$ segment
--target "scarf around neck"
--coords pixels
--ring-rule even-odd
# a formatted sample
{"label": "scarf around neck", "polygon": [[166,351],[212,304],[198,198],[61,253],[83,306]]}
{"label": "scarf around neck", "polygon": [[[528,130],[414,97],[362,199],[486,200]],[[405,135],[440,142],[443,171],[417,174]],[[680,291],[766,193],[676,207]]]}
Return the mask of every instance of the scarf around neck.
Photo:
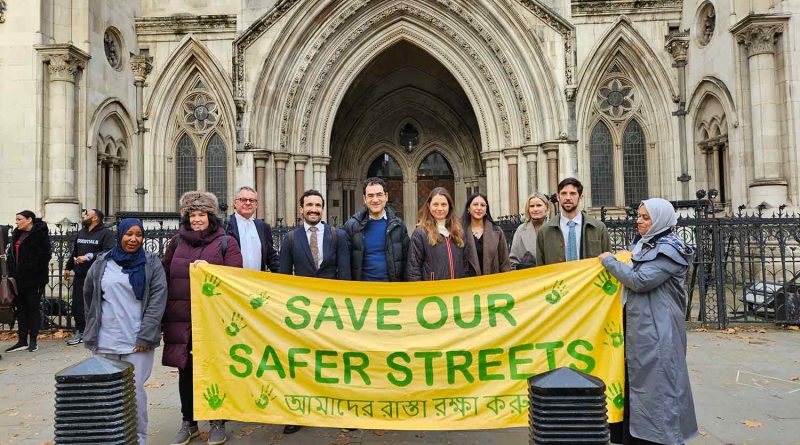
{"label": "scarf around neck", "polygon": [[110,256],[116,263],[122,267],[122,272],[127,274],[137,300],[142,300],[144,295],[144,290],[146,278],[145,265],[147,260],[144,250],[141,245],[137,251],[131,253],[124,251],[121,245],[122,238],[127,231],[132,227],[137,226],[144,232],[143,224],[141,220],[134,218],[127,218],[122,220],[119,224],[116,236],[117,243],[110,252]]}

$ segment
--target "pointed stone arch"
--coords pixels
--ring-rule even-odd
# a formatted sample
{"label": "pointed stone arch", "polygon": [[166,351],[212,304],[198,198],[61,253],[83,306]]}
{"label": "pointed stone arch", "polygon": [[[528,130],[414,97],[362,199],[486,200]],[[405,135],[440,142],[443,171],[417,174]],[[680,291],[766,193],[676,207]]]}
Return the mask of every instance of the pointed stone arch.
{"label": "pointed stone arch", "polygon": [[[224,141],[227,153],[227,190],[229,195],[234,183],[235,149],[235,129],[236,109],[231,88],[232,82],[219,61],[200,40],[190,34],[183,38],[157,75],[152,92],[145,104],[145,116],[150,122],[149,151],[145,163],[150,174],[150,181],[156,187],[147,187],[151,190],[153,207],[157,210],[174,210],[177,201],[174,177],[174,157],[178,142],[184,134],[192,138],[198,154],[198,187],[203,189],[205,168],[204,160],[205,148],[215,133]],[[231,202],[231,196],[217,197],[221,201]],[[195,106],[191,109],[187,108],[189,101]],[[199,114],[196,110],[205,107]],[[195,125],[201,120],[204,125]]]}
{"label": "pointed stone arch", "polygon": [[120,100],[112,97],[107,99],[98,105],[93,114],[86,135],[86,151],[79,154],[83,167],[79,172],[82,177],[80,183],[86,189],[81,194],[86,205],[103,210],[109,217],[117,211],[130,207],[135,199],[132,193],[134,186],[135,159],[130,158],[135,149],[135,121]]}
{"label": "pointed stone arch", "polygon": [[[611,27],[592,50],[586,58],[588,62],[581,70],[578,77],[578,90],[576,111],[579,143],[579,174],[591,167],[589,157],[589,137],[601,111],[599,107],[605,104],[599,92],[602,84],[616,78],[628,79],[637,91],[637,97],[629,110],[616,116],[611,113],[612,127],[620,134],[615,137],[615,152],[621,152],[622,134],[632,119],[636,119],[642,128],[647,144],[648,188],[652,195],[670,195],[676,185],[671,182],[662,182],[664,178],[660,171],[678,171],[677,158],[672,151],[677,145],[677,130],[672,122],[670,105],[676,92],[662,61],[644,38],[634,27],[629,18],[623,15]],[[621,156],[617,156],[615,173],[616,205],[625,206],[621,172]],[[592,184],[585,184],[590,192]],[[664,163],[671,164],[664,168]]]}

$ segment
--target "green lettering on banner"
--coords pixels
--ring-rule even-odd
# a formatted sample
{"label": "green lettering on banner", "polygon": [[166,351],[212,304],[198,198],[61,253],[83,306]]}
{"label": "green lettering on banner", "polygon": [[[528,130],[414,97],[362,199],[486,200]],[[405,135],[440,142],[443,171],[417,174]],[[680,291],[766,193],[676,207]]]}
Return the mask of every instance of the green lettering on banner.
{"label": "green lettering on banner", "polygon": [[[323,322],[328,321],[332,321],[335,323],[338,330],[343,330],[344,328],[335,300],[331,297],[325,298],[325,300],[318,314],[313,329],[318,330]],[[327,315],[325,314],[330,311],[332,315]]]}
{"label": "green lettering on banner", "polygon": [[[423,328],[430,329],[439,329],[447,322],[448,313],[446,303],[440,298],[436,296],[432,296],[422,299],[417,306],[417,318],[418,322]],[[425,307],[430,303],[435,303],[438,307],[440,317],[438,321],[431,323],[426,320],[424,315]]]}
{"label": "green lettering on banner", "polygon": [[299,354],[308,354],[312,351],[307,348],[289,348],[288,353],[287,351],[288,358],[289,374],[291,378],[295,378],[296,374],[296,368],[301,368],[308,367],[308,363],[304,361],[300,361],[296,360],[295,356]]}
{"label": "green lettering on banner", "polygon": [[[265,371],[275,371],[281,379],[285,379],[285,371],[272,346],[266,346],[263,353],[256,375],[259,379]],[[274,363],[275,364],[270,364],[270,360]]]}
{"label": "green lettering on banner", "polygon": [[411,360],[409,355],[404,352],[393,352],[387,356],[387,364],[391,369],[402,373],[404,376],[403,380],[396,378],[392,372],[387,374],[387,378],[394,386],[404,387],[412,383],[413,375],[410,369],[406,366],[397,363],[395,359],[402,359],[407,364],[409,364]]}
{"label": "green lettering on banner", "polygon": [[535,345],[536,349],[546,349],[549,370],[552,370],[556,368],[555,349],[560,348],[564,346],[564,341],[555,341],[557,342],[552,342],[538,343]]}
{"label": "green lettering on banner", "polygon": [[[366,385],[371,385],[371,381],[365,370],[369,364],[369,359],[366,353],[360,352],[343,352],[344,372],[344,384],[351,384],[351,375],[353,371],[357,372],[359,374]],[[354,358],[360,360],[360,363],[356,364],[353,363]]]}
{"label": "green lettering on banner", "polygon": [[578,347],[582,347],[587,351],[593,351],[593,346],[588,340],[579,339],[570,343],[567,348],[567,352],[570,356],[579,361],[584,363],[585,365],[583,369],[573,364],[569,364],[570,368],[586,373],[592,372],[596,363],[593,357],[576,351]]}
{"label": "green lettering on banner", "polygon": [[500,380],[504,380],[505,378],[503,374],[489,374],[489,368],[499,367],[502,363],[502,361],[496,360],[492,361],[488,361],[488,355],[498,355],[503,353],[503,348],[490,348],[492,349],[481,350],[478,352],[479,358],[479,380],[483,381]]}
{"label": "green lettering on banner", "polygon": [[414,353],[414,357],[419,358],[423,358],[425,362],[424,369],[425,367],[425,377],[427,386],[432,386],[434,382],[434,374],[433,359],[441,357],[443,353],[436,351],[420,351]]}
{"label": "green lettering on banner", "polygon": [[237,352],[241,351],[248,355],[250,355],[253,351],[251,347],[245,344],[235,344],[230,347],[229,354],[231,359],[236,362],[244,365],[244,370],[240,371],[232,364],[228,367],[230,371],[234,376],[243,378],[248,376],[252,373],[253,365],[249,358],[237,355]]}
{"label": "green lettering on banner", "polygon": [[[490,327],[496,327],[497,323],[496,319],[498,314],[502,314],[511,326],[515,326],[517,325],[516,321],[510,311],[514,308],[515,304],[514,298],[509,294],[489,294],[488,299],[488,310]],[[497,303],[502,301],[506,303],[498,308]]]}
{"label": "green lettering on banner", "polygon": [[301,303],[306,307],[310,305],[310,300],[304,296],[295,296],[286,301],[287,311],[301,316],[303,321],[296,322],[288,316],[284,319],[285,323],[289,328],[297,330],[307,328],[311,319],[310,314],[305,310],[294,306],[297,302]]}
{"label": "green lettering on banner", "polygon": [[[460,350],[462,351],[447,351],[446,354],[448,376],[447,378],[450,385],[454,384],[456,371],[461,372],[467,382],[471,384],[474,380],[474,376],[470,373],[469,368],[472,363],[472,352]],[[459,364],[456,364],[456,357],[460,357],[463,358],[463,362]]]}
{"label": "green lettering on banner", "polygon": [[531,351],[534,349],[534,345],[530,343],[518,345],[509,348],[509,359],[510,375],[512,380],[524,380],[536,374],[534,373],[521,373],[518,368],[521,365],[533,364],[533,359],[529,358],[518,358],[516,353],[523,351]]}
{"label": "green lettering on banner", "polygon": [[335,384],[339,382],[339,379],[334,377],[322,377],[322,369],[333,369],[337,368],[337,363],[323,363],[323,357],[335,357],[339,355],[337,351],[317,350],[315,353],[315,380],[319,383],[324,383]]}
{"label": "green lettering on banner", "polygon": [[462,315],[460,299],[460,296],[455,296],[453,300],[453,312],[455,324],[460,327],[465,329],[474,328],[480,324],[482,312],[480,305],[480,295],[475,294],[473,298],[473,319],[469,322],[464,322]]}
{"label": "green lettering on banner", "polygon": [[386,304],[398,304],[402,302],[402,300],[398,298],[379,298],[377,302],[377,329],[382,330],[401,330],[402,326],[399,324],[392,324],[386,323],[385,318],[392,316],[396,316],[400,314],[400,311],[396,309],[387,309]]}
{"label": "green lettering on banner", "polygon": [[357,316],[355,308],[353,302],[350,298],[346,298],[345,303],[353,326],[356,331],[360,331],[363,327],[365,323],[367,315],[372,302],[372,298],[366,299],[360,315],[361,316]]}

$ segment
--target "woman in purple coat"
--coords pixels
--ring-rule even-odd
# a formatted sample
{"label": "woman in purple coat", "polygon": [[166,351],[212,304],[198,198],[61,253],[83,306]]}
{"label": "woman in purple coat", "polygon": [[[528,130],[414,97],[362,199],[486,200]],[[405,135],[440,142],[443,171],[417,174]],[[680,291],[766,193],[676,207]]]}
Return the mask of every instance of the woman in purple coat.
{"label": "woman in purple coat", "polygon": [[[225,234],[220,219],[216,217],[217,199],[212,193],[196,191],[184,193],[180,200],[181,224],[178,233],[170,242],[162,259],[162,263],[168,278],[168,300],[163,322],[164,340],[165,344],[162,361],[163,365],[179,368],[179,391],[183,421],[180,429],[172,442],[173,445],[186,445],[199,434],[197,423],[193,416],[193,402],[191,320],[191,298],[189,278],[190,263],[199,262],[236,267],[242,267],[243,262],[239,246],[234,238]],[[212,420],[208,444],[223,444],[227,439],[224,420]]]}

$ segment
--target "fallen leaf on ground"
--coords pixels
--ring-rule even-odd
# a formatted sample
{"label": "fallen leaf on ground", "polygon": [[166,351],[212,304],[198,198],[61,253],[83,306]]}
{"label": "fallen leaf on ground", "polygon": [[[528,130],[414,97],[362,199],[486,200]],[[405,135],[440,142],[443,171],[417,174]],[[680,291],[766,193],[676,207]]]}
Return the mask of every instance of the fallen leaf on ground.
{"label": "fallen leaf on ground", "polygon": [[386,431],[382,430],[372,430],[373,434],[377,436],[384,436],[386,433]]}
{"label": "fallen leaf on ground", "polygon": [[795,376],[789,379],[792,381],[800,381],[800,376]]}
{"label": "fallen leaf on ground", "polygon": [[788,326],[788,329],[791,330],[796,331],[800,331],[800,326],[792,325],[793,326]]}
{"label": "fallen leaf on ground", "polygon": [[708,329],[704,328],[697,328],[692,330],[695,332],[708,332]]}
{"label": "fallen leaf on ground", "polygon": [[723,331],[723,333],[728,334],[734,334],[738,331],[734,328],[728,328]]}
{"label": "fallen leaf on ground", "polygon": [[149,383],[144,385],[146,389],[147,388],[159,388],[164,386],[164,384],[162,383]]}
{"label": "fallen leaf on ground", "polygon": [[48,441],[47,442],[43,442],[39,445],[54,445],[54,442]]}
{"label": "fallen leaf on ground", "polygon": [[764,425],[761,422],[749,420],[745,420],[741,422],[748,428],[760,428]]}

